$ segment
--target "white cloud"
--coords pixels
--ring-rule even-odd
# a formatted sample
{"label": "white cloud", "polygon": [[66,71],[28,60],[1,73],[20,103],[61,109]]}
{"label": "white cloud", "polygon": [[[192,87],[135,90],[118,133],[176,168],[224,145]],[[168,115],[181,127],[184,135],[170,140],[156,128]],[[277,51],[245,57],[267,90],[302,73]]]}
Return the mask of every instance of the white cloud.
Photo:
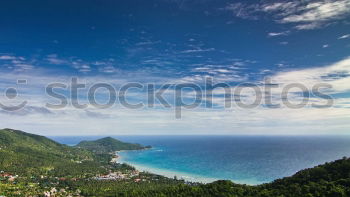
{"label": "white cloud", "polygon": [[257,10],[263,11],[266,12],[278,12],[283,11],[282,15],[288,15],[293,13],[297,10],[300,5],[300,2],[298,1],[292,1],[288,2],[284,2],[270,3],[266,3],[259,6],[258,6]]}
{"label": "white cloud", "polygon": [[18,72],[23,72],[25,71],[34,69],[34,66],[30,64],[22,63],[17,63],[19,64],[14,64],[15,68],[14,70]]}
{"label": "white cloud", "polygon": [[111,65],[107,65],[107,66],[100,67],[99,70],[100,72],[107,73],[115,73],[119,71],[119,70],[115,68],[115,67]]}
{"label": "white cloud", "polygon": [[320,28],[325,26],[331,23],[342,19],[350,15],[350,0],[319,0],[315,1],[294,1],[271,3],[250,4],[246,4],[240,3],[229,4],[225,9],[230,11],[234,13],[236,17],[247,19],[257,19],[260,17],[259,13],[265,13],[272,16],[275,21],[279,23],[286,24],[294,24],[296,29],[301,30],[307,30]]}
{"label": "white cloud", "polygon": [[160,43],[162,41],[156,41],[146,40],[148,41],[144,41],[136,43],[135,45],[139,46],[152,45]]}
{"label": "white cloud", "polygon": [[348,0],[335,0],[331,1],[325,1],[311,2],[304,5],[300,5],[298,9],[299,13],[294,13],[285,17],[284,16],[281,20],[282,23],[300,23],[300,22],[304,23],[317,24],[330,21],[337,19],[343,18],[344,17],[350,13],[350,1]]}
{"label": "white cloud", "polygon": [[17,72],[23,72],[34,69],[35,67],[35,65],[34,65],[36,61],[35,59],[29,61],[24,58],[25,57],[10,55],[6,54],[0,56],[0,59],[8,69],[11,69]]}
{"label": "white cloud", "polygon": [[350,38],[350,34],[346,34],[346,35],[341,36],[337,39],[345,39]]}
{"label": "white cloud", "polygon": [[17,58],[18,57],[7,55],[2,55],[1,57],[0,55],[0,60],[16,60]]}
{"label": "white cloud", "polygon": [[286,72],[281,72],[274,76],[271,76],[273,80],[281,84],[289,84],[297,82],[302,84],[308,87],[309,89],[316,84],[322,83],[326,83],[332,85],[332,89],[333,93],[340,93],[350,91],[350,57],[338,62],[331,65],[321,67],[305,69],[298,70]]}
{"label": "white cloud", "polygon": [[49,115],[53,114],[53,112],[45,107],[29,106],[28,105],[23,108],[22,109],[10,112],[11,111],[0,110],[0,113],[7,115],[14,116],[24,116],[36,114]]}
{"label": "white cloud", "polygon": [[290,44],[286,41],[282,41],[284,42],[280,42],[279,44],[283,45],[287,45]]}
{"label": "white cloud", "polygon": [[183,53],[195,53],[206,52],[215,51],[215,48],[205,48],[195,47],[197,48],[186,50],[180,52]]}
{"label": "white cloud", "polygon": [[90,72],[91,70],[91,69],[90,65],[84,64],[74,64],[73,62],[74,67],[79,70],[79,71],[84,73],[85,72]]}
{"label": "white cloud", "polygon": [[301,30],[308,30],[317,29],[321,27],[321,24],[319,23],[310,23],[306,24],[300,24],[295,26],[296,29]]}
{"label": "white cloud", "polygon": [[214,82],[240,82],[248,80],[249,76],[247,73],[242,72],[243,68],[246,64],[251,64],[255,61],[243,60],[236,60],[231,63],[227,65],[225,64],[220,65],[214,64],[208,64],[200,65],[197,67],[193,68],[191,73],[189,73],[185,76],[174,80],[174,83],[193,83],[204,84],[208,78],[212,78]]}
{"label": "white cloud", "polygon": [[[40,72],[34,72],[30,74],[3,73],[0,85],[1,90],[9,86],[11,80],[14,84],[18,78],[28,79],[28,84],[24,86],[24,92],[20,97],[29,98],[30,107],[17,116],[21,114],[21,121],[5,113],[0,113],[0,127],[10,127],[47,135],[83,135],[154,134],[201,134],[328,134],[347,134],[350,128],[349,98],[335,99],[335,106],[331,108],[313,108],[291,109],[283,107],[274,109],[270,109],[260,106],[253,109],[244,109],[234,106],[228,109],[208,109],[200,107],[196,109],[183,110],[182,119],[175,119],[174,108],[169,109],[159,108],[133,110],[123,108],[119,105],[106,109],[96,109],[91,106],[84,110],[80,110],[69,106],[61,110],[50,109],[48,113],[42,105],[49,99],[41,92],[48,82],[69,82],[69,76],[50,76]],[[298,82],[303,84],[309,88],[318,83],[328,83],[333,86],[329,91],[333,94],[338,93],[348,93],[350,89],[350,57],[333,64],[305,69],[283,71],[272,75],[271,79],[282,87],[287,84]],[[86,76],[79,79],[80,82],[87,82],[88,86],[95,82],[109,82],[116,86],[126,82],[138,80],[137,77],[150,79],[162,83],[179,80],[201,80],[211,72],[217,75],[218,80],[228,81],[235,80],[248,81],[247,77],[239,73],[240,69],[232,68],[228,65],[199,65],[192,70],[201,74],[195,75],[189,74],[183,78],[161,78],[157,76],[146,76],[142,73],[134,74],[117,73],[106,76]],[[214,94],[213,102],[221,107],[225,100],[222,96],[223,90],[217,89]],[[254,102],[254,92],[248,90],[243,92],[242,101],[247,102]],[[292,101],[298,101],[302,98],[296,94],[291,94]],[[132,96],[142,99],[147,96],[140,93]],[[325,102],[321,99],[312,99],[314,103]],[[280,93],[281,89],[273,90],[273,95]],[[274,98],[274,102],[281,102],[279,98]],[[3,98],[0,99],[3,103]]]}
{"label": "white cloud", "polygon": [[56,54],[52,54],[47,56],[47,61],[52,64],[59,65],[69,64],[69,61],[68,61],[64,59],[58,58],[58,55]]}
{"label": "white cloud", "polygon": [[[106,67],[112,62],[114,61],[110,60],[106,60],[94,62],[85,61],[81,59],[74,57],[63,58],[58,56],[57,54],[51,54],[46,57],[46,61],[50,63],[50,64],[57,65],[69,66],[74,68],[78,71],[82,73],[87,73],[92,71],[92,65],[99,66],[103,67],[102,66]],[[108,69],[105,69],[99,68],[98,70],[102,72]],[[111,71],[111,69],[108,70]]]}
{"label": "white cloud", "polygon": [[272,32],[268,33],[269,38],[270,37],[283,36],[289,35],[288,34],[291,32],[289,31],[285,31],[283,32]]}
{"label": "white cloud", "polygon": [[258,11],[258,5],[254,4],[253,5],[249,5],[242,3],[230,3],[232,4],[228,4],[224,9],[224,10],[232,12],[234,15],[236,17],[244,19],[249,19],[254,20],[259,18],[254,14]]}

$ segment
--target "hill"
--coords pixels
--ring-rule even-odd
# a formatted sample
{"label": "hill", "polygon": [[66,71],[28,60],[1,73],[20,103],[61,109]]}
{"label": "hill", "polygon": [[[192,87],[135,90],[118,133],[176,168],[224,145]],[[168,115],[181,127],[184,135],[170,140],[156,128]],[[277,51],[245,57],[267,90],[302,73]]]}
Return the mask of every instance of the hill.
{"label": "hill", "polygon": [[67,176],[65,175],[73,176],[77,175],[81,176],[87,173],[95,174],[97,172],[105,170],[106,169],[101,168],[101,161],[92,153],[86,150],[60,144],[52,140],[42,136],[26,133],[22,131],[10,129],[0,130],[0,170],[16,174],[31,174],[29,175],[38,174],[44,175]]}
{"label": "hill", "polygon": [[124,150],[140,150],[148,148],[152,148],[150,146],[146,146],[146,147],[139,144],[126,143],[110,137],[106,137],[95,141],[83,141],[79,143],[76,147],[84,149],[91,151],[95,153],[107,153]]}
{"label": "hill", "polygon": [[[93,193],[104,192],[110,190],[103,181],[98,181],[97,178],[106,175],[111,174],[112,179],[118,178],[118,181],[109,181],[109,183],[113,183],[113,187],[121,189],[130,184],[140,177],[151,180],[156,177],[157,181],[164,180],[168,182],[176,182],[161,176],[153,175],[146,173],[140,173],[132,167],[125,164],[118,164],[111,161],[114,155],[102,153],[97,154],[91,151],[81,148],[63,145],[45,137],[11,129],[2,129],[0,132],[0,196],[45,196],[52,191],[56,191],[56,187],[60,193],[52,192],[50,196],[78,196],[85,191],[84,196],[96,196],[95,194],[91,195],[86,195],[85,186],[92,182],[97,184],[89,189],[94,189]],[[115,140],[106,138],[98,141],[100,146],[107,145],[104,150],[115,147]],[[144,148],[140,145],[133,145],[118,141],[119,146],[118,150],[124,147],[128,149],[134,149]]]}
{"label": "hill", "polygon": [[[350,197],[350,158],[345,158],[308,169],[302,170],[292,176],[276,180],[270,183],[254,186],[236,184],[230,181],[217,181],[209,184],[191,183],[167,178],[147,173],[139,173],[129,166],[123,164],[108,163],[114,155],[105,153],[120,150],[138,150],[146,147],[136,144],[125,143],[112,138],[105,138],[90,142],[81,142],[76,148],[60,144],[43,136],[35,135],[12,129],[2,129],[0,133],[0,195],[11,196],[43,196],[44,192],[58,190],[62,191],[59,196],[68,196],[68,194],[78,196],[122,196],[145,197],[226,197]],[[120,178],[103,180],[95,179],[101,175],[105,177],[114,176]],[[17,175],[14,182],[9,174]]]}

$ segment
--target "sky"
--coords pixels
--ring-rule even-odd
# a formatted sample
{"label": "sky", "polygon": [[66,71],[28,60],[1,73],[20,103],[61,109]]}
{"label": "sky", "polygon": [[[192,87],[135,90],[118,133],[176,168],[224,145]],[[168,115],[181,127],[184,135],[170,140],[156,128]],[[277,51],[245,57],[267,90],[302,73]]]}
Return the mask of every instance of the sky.
{"label": "sky", "polygon": [[[0,128],[13,128],[44,135],[319,135],[333,135],[350,134],[350,0],[244,1],[222,0],[132,0],[125,1],[107,0],[46,1],[42,0],[22,1],[18,0],[5,0],[0,7],[0,102],[1,106],[14,106],[26,101],[25,107],[13,112],[0,107]],[[154,105],[131,109],[118,102],[107,108],[101,109],[88,102],[88,91],[95,83],[108,83],[117,90],[127,83],[153,84],[157,90],[165,84],[179,84],[192,83],[204,88],[209,77],[215,82],[228,84],[227,89],[217,88],[213,89],[213,100],[203,99],[197,107],[190,109],[181,108],[181,117],[176,117],[176,106],[165,107],[158,102]],[[242,108],[237,105],[237,88],[243,83],[251,83],[262,89],[266,77],[272,80],[268,85],[279,85],[270,93],[273,103],[283,104],[285,97],[280,97],[283,88],[289,84],[298,83],[311,90],[318,84],[328,84],[327,88],[321,88],[320,92],[331,97],[312,94],[307,105],[296,109],[283,105],[271,108],[266,102],[251,108]],[[48,108],[47,103],[58,103],[57,98],[53,98],[44,91],[50,83],[64,83],[66,87],[56,88],[55,92],[68,97],[66,107],[58,109]],[[147,102],[150,93],[143,89],[133,88],[128,90],[126,98],[131,103]],[[252,104],[258,95],[250,88],[245,88],[240,95],[239,101]],[[288,95],[289,101],[298,103],[305,98],[305,91],[294,87]],[[77,78],[78,82],[86,84],[74,99],[69,89],[73,78]],[[183,91],[182,99],[186,103],[194,102],[197,90],[188,88]],[[164,91],[164,96],[170,103],[175,103],[177,98],[173,88]],[[108,93],[100,89],[95,96],[100,103],[108,101]],[[229,88],[230,92],[230,107],[226,107],[227,99],[224,94]],[[86,106],[79,110],[73,104],[77,99]],[[332,97],[332,107],[314,107],[328,102]],[[206,107],[209,102],[213,107]]]}

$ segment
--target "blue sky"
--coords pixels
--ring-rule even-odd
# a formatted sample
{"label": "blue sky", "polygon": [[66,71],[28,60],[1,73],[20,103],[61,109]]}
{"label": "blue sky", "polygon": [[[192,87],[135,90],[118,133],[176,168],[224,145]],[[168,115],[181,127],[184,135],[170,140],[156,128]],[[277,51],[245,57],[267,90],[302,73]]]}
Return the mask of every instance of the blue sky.
{"label": "blue sky", "polygon": [[[10,0],[2,2],[0,9],[0,66],[2,73],[0,80],[0,90],[4,92],[8,87],[17,87],[20,94],[18,98],[29,100],[29,104],[25,109],[12,113],[0,111],[1,122],[0,127],[11,127],[48,135],[166,134],[347,134],[349,130],[350,78],[350,0],[263,1],[195,0],[139,0],[121,1],[107,0],[103,1],[83,0],[70,1],[66,0],[54,1],[33,0],[29,1]],[[333,108],[319,109],[306,108],[294,110],[284,108],[267,109],[262,106],[254,109],[245,110],[236,108],[226,109],[221,108],[224,99],[220,93],[215,96],[214,105],[219,107],[213,109],[199,108],[186,111],[181,119],[174,118],[174,109],[158,108],[145,108],[136,110],[124,109],[117,105],[112,108],[102,110],[90,107],[81,111],[70,107],[59,110],[46,109],[45,102],[49,99],[43,90],[48,82],[67,82],[72,76],[90,84],[96,82],[108,82],[117,87],[127,82],[158,83],[156,84],[190,82],[202,84],[205,77],[213,77],[215,81],[229,83],[233,88],[238,84],[244,82],[260,83],[266,77],[271,77],[279,84],[299,82],[308,87],[316,83],[329,82],[333,86],[330,92],[336,99]],[[144,100],[146,96],[144,92],[134,92],[129,96],[131,100]],[[28,85],[16,85],[17,79],[27,79]],[[248,94],[244,97],[248,100],[254,95]],[[8,102],[2,94],[2,103]],[[301,98],[294,93],[295,101]],[[191,93],[186,96],[191,99]]]}

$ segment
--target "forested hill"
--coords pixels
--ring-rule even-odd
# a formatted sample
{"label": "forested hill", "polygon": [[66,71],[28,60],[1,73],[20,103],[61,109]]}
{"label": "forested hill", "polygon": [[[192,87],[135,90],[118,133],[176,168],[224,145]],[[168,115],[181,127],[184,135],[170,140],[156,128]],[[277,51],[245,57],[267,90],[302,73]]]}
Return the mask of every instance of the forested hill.
{"label": "forested hill", "polygon": [[8,145],[14,146],[33,145],[33,146],[44,145],[49,147],[53,147],[57,148],[59,147],[63,147],[62,145],[54,141],[42,136],[32,134],[17,130],[9,129],[3,129],[1,130],[0,131],[0,145],[5,146],[10,146]]}
{"label": "forested hill", "polygon": [[119,150],[137,150],[147,148],[140,145],[126,143],[110,138],[105,138],[91,142],[81,142],[78,147],[73,147],[61,144],[42,136],[27,133],[22,131],[11,129],[2,129],[0,132],[0,171],[4,171],[16,174],[36,174],[62,176],[79,176],[94,175],[107,170],[101,164],[109,163],[111,157],[106,153]]}
{"label": "forested hill", "polygon": [[[61,175],[60,172],[64,175],[69,172],[73,175],[77,173],[74,169],[77,169],[84,165],[92,166],[87,170],[94,174],[93,170],[100,171],[100,162],[96,161],[96,158],[94,154],[86,150],[76,148],[60,144],[52,140],[42,136],[26,133],[18,130],[8,129],[0,130],[0,170],[17,174],[37,174],[39,173],[45,175],[50,174]],[[66,170],[68,169],[72,169],[72,171]],[[82,173],[81,169],[79,173]]]}
{"label": "forested hill", "polygon": [[[147,173],[138,172],[133,168],[124,164],[110,163],[114,154],[104,154],[108,152],[122,150],[132,150],[146,148],[140,145],[124,143],[112,138],[105,138],[91,142],[83,142],[77,147],[71,147],[60,144],[45,137],[26,133],[21,131],[3,128],[0,132],[0,196],[43,196],[44,192],[54,190],[63,191],[58,195],[56,191],[55,196],[111,196],[153,197],[350,197],[350,159],[345,158],[308,169],[303,170],[290,177],[280,179],[270,183],[254,186],[236,184],[230,181],[218,181],[210,184],[188,183]],[[99,155],[92,152],[93,148],[97,148]],[[87,149],[81,148],[83,144]]]}
{"label": "forested hill", "polygon": [[106,137],[95,141],[83,141],[79,143],[79,144],[75,146],[81,148],[97,153],[106,153],[118,151],[123,150],[140,150],[148,148],[152,148],[150,146],[146,146],[146,147],[139,144],[126,143],[110,137]]}

